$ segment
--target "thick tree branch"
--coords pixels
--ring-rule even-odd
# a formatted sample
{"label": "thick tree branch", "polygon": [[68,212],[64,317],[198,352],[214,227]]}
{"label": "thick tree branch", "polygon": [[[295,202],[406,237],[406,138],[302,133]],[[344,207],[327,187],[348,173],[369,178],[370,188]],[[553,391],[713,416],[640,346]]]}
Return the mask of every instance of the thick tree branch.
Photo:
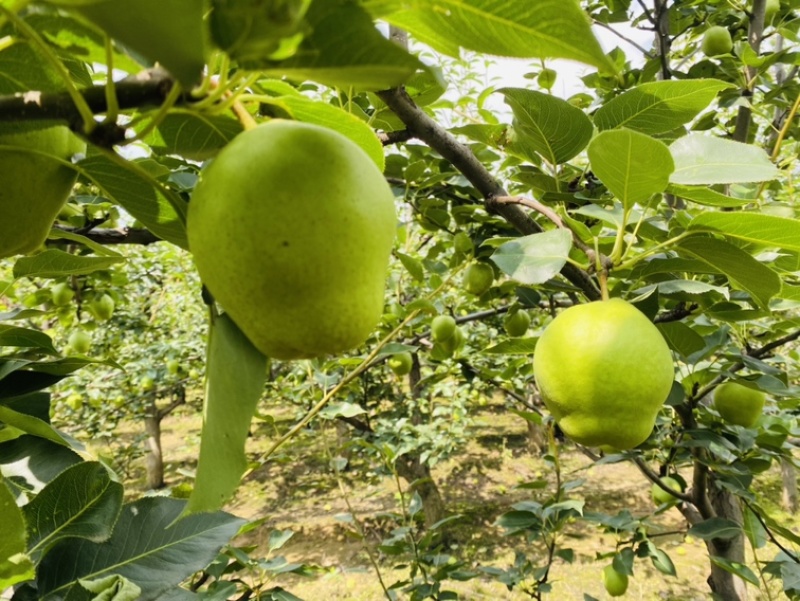
{"label": "thick tree branch", "polygon": [[[419,138],[453,164],[485,198],[487,210],[498,213],[521,233],[527,235],[541,232],[542,228],[517,205],[497,203],[493,200],[499,197],[507,197],[508,193],[475,156],[468,147],[460,143],[444,128],[437,123],[415,104],[403,88],[396,88],[377,93],[381,99],[405,124],[413,136]],[[588,298],[595,300],[600,298],[600,291],[588,274],[572,265],[568,264],[562,270],[562,275],[581,290]]]}
{"label": "thick tree branch", "polygon": [[408,141],[414,137],[408,129],[401,130],[388,132],[381,132],[377,134],[379,140],[383,146],[387,146]]}
{"label": "thick tree branch", "polygon": [[[72,100],[67,92],[48,92],[28,91],[0,97],[0,121],[41,120],[65,121],[74,131],[81,131],[83,125],[81,117]],[[175,83],[174,79],[163,69],[153,68],[126,78],[114,84],[118,103],[120,109],[143,108],[160,105],[166,98]],[[99,85],[84,89],[81,93],[94,114],[107,112],[106,85]]]}

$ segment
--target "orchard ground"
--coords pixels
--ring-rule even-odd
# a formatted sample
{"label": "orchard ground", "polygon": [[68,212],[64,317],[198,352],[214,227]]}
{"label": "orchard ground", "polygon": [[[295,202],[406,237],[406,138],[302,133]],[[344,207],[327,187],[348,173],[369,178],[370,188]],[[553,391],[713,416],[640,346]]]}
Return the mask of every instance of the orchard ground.
{"label": "orchard ground", "polygon": [[[374,550],[396,525],[385,514],[401,512],[395,480],[377,473],[369,462],[355,454],[338,480],[329,460],[339,452],[337,430],[333,422],[317,421],[248,477],[226,509],[236,515],[252,520],[266,518],[262,526],[235,544],[259,546],[250,556],[265,557],[270,531],[290,529],[295,534],[278,553],[290,562],[320,566],[318,577],[281,576],[274,582],[307,601],[322,600],[376,601],[385,598],[361,541],[353,536],[353,527],[340,518],[348,512],[342,489]],[[550,466],[528,450],[525,421],[508,411],[500,398],[491,400],[477,417],[472,439],[462,453],[434,467],[433,474],[450,511],[464,516],[452,530],[450,546],[443,551],[466,561],[468,569],[483,566],[510,567],[517,549],[536,559],[544,551],[540,544],[527,545],[521,537],[507,536],[492,523],[515,502],[543,498],[548,492],[517,489],[520,484],[543,478],[556,485]],[[672,508],[652,517],[651,539],[674,561],[678,577],[666,576],[654,568],[648,559],[637,559],[625,599],[690,601],[708,599],[708,557],[703,541],[682,535],[688,527],[677,509]],[[584,510],[614,514],[627,508],[636,518],[654,513],[649,484],[631,462],[597,465],[570,445],[562,447],[563,480],[585,480],[572,494],[585,501]],[[617,539],[582,521],[567,529],[559,545],[576,551],[573,564],[557,560],[551,571],[552,599],[583,599],[584,592],[598,599],[610,599],[602,586],[601,571],[611,558],[597,559],[597,553],[612,551]],[[187,405],[163,420],[162,439],[168,486],[188,483],[198,455],[201,422],[199,411]],[[297,416],[290,410],[271,410],[274,422],[254,421],[248,444],[248,455],[253,461],[294,424]],[[461,582],[447,581],[444,588],[457,591],[461,599],[519,600],[532,598],[485,578]],[[784,525],[800,533],[800,519],[779,510],[780,475],[776,467],[763,481],[762,501]],[[133,461],[125,490],[135,497],[144,489],[144,461]],[[382,576],[387,585],[407,577],[408,571],[391,567],[403,562],[381,557]],[[115,444],[136,444],[142,426],[126,422],[120,429]],[[777,550],[770,545],[759,551],[759,560],[771,560]],[[771,599],[765,592],[748,587],[753,599]],[[105,447],[97,440],[91,450],[102,453]],[[780,594],[777,585],[772,598]]]}

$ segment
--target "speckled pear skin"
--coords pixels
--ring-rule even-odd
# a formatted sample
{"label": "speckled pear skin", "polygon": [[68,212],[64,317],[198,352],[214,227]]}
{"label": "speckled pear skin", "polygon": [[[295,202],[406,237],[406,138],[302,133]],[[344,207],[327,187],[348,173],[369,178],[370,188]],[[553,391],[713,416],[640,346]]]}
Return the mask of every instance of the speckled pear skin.
{"label": "speckled pear skin", "polygon": [[605,446],[620,450],[633,448],[646,440],[653,428],[657,413],[669,394],[673,382],[674,366],[670,350],[657,328],[634,306],[619,298],[574,306],[562,312],[548,325],[537,343],[534,356],[534,375],[544,403],[565,434],[576,442],[590,447]]}
{"label": "speckled pear skin", "polygon": [[377,166],[360,147],[344,136],[324,127],[292,121],[274,120],[238,135],[202,173],[189,205],[187,228],[190,248],[204,284],[254,345],[267,356],[278,359],[311,358],[342,353],[363,343],[376,326],[383,312],[385,282],[396,229],[394,195]]}

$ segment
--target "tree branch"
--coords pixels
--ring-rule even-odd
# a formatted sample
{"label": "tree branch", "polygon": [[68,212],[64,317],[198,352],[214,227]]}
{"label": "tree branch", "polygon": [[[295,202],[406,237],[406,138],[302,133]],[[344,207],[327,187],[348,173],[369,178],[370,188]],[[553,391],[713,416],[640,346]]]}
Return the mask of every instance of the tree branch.
{"label": "tree branch", "polygon": [[[54,228],[62,231],[79,234],[94,242],[105,245],[127,244],[146,245],[161,241],[162,240],[147,229],[131,229],[127,228],[119,229],[92,229],[88,231],[84,231],[80,228],[65,226],[55,224]],[[46,246],[56,247],[65,246],[73,243],[71,240],[61,238],[57,239],[47,239]]]}
{"label": "tree branch", "polygon": [[379,140],[383,146],[387,146],[408,141],[414,137],[408,129],[386,132],[381,132],[377,134]]}
{"label": "tree branch", "polygon": [[652,470],[641,457],[634,457],[633,462],[646,477],[649,480],[663,490],[667,492],[671,495],[682,501],[690,503],[694,503],[693,495],[672,489],[665,485],[657,473]]}
{"label": "tree branch", "polygon": [[[542,232],[541,227],[534,221],[518,206],[498,203],[494,199],[508,196],[507,192],[470,150],[417,106],[403,88],[395,88],[377,93],[379,97],[405,124],[413,136],[423,141],[447,160],[470,181],[473,186],[484,196],[487,210],[495,212],[504,218],[521,233],[525,235]],[[581,290],[590,299],[595,300],[600,298],[600,291],[588,274],[572,265],[566,264],[562,270],[562,275]]]}
{"label": "tree branch", "polygon": [[[0,121],[41,120],[65,121],[74,131],[81,131],[83,125],[81,115],[67,92],[52,92],[26,91],[7,96],[0,96]],[[167,97],[175,82],[171,75],[161,68],[153,68],[126,78],[113,84],[120,109],[143,108],[160,105]],[[83,89],[81,94],[94,114],[105,113],[108,109],[105,85],[98,85]]]}
{"label": "tree branch", "polygon": [[[745,69],[745,86],[741,94],[747,101],[740,106],[737,115],[733,139],[740,142],[747,142],[752,118],[752,110],[750,104],[758,71],[757,67],[747,65]],[[748,42],[757,56],[760,52],[761,44],[765,22],[766,0],[753,0],[752,11],[749,15]]]}

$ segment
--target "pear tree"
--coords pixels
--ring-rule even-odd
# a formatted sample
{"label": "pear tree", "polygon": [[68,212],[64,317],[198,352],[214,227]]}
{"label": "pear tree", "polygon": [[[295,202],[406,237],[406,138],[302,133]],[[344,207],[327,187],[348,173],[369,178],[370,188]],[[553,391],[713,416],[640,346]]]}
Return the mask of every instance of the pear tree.
{"label": "pear tree", "polygon": [[[400,483],[396,530],[379,546],[383,561],[352,519],[387,598],[458,598],[452,581],[489,580],[539,600],[553,590],[556,572],[575,561],[570,539],[590,525],[618,541],[597,552],[595,594],[623,595],[652,567],[668,581],[680,574],[649,520],[664,511],[679,512],[682,535],[703,541],[709,592],[722,599],[747,600],[748,587],[796,598],[800,576],[799,537],[771,512],[763,483],[773,466],[794,466],[800,329],[800,218],[794,186],[800,140],[796,62],[800,9],[796,0],[698,3],[687,0],[394,1],[350,0],[160,0],[29,0],[0,7],[0,587],[16,599],[149,599],[223,597],[293,598],[271,579],[283,571],[311,573],[305,566],[248,557],[234,537],[251,528],[226,505],[257,466],[273,465],[283,445],[328,419],[351,430],[352,438],[330,465],[337,475],[347,467],[344,452],[357,449]],[[520,483],[518,501],[491,516],[501,531],[521,535],[513,564],[479,565],[449,542],[454,519],[433,467],[468,443],[472,420],[489,394],[502,397],[504,411],[541,435],[548,475]],[[115,372],[157,412],[173,404],[159,395],[167,382],[202,393],[202,432],[191,482],[158,496],[133,494],[114,467],[72,435],[88,428],[94,415],[126,406],[109,387]],[[578,452],[597,469],[622,462],[641,474],[641,490],[657,501],[646,515],[594,511],[581,481],[567,474],[562,458]],[[293,425],[256,459],[245,453],[250,430],[280,402],[298,410]],[[153,289],[136,305],[143,279],[164,277],[186,284],[169,304]],[[483,75],[481,64],[515,71],[503,84]],[[254,584],[238,574],[256,568],[271,577]],[[289,534],[269,534],[270,554],[283,547]],[[393,584],[382,578],[393,564],[408,572]],[[152,330],[162,308],[172,316],[156,335]]]}

